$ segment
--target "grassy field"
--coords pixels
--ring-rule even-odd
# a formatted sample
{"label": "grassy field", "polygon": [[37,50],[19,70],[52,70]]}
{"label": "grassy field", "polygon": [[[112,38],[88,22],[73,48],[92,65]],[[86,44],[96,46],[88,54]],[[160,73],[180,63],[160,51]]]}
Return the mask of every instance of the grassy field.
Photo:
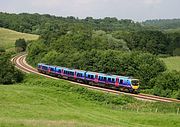
{"label": "grassy field", "polygon": [[38,35],[34,35],[30,34],[22,33],[7,29],[1,28],[0,29],[0,46],[5,48],[6,49],[13,49],[15,44],[15,42],[17,39],[24,38],[26,40],[34,40],[38,39],[39,36]]}
{"label": "grassy field", "polygon": [[167,67],[167,69],[171,71],[171,70],[175,70],[180,71],[180,56],[178,56],[174,57],[162,58],[161,58],[165,63]]}
{"label": "grassy field", "polygon": [[166,32],[171,33],[180,33],[180,28],[175,28],[177,29],[169,29],[165,30]]}
{"label": "grassy field", "polygon": [[[170,109],[170,108],[175,109],[180,106],[179,104],[169,104],[149,102],[135,101],[135,99],[129,103],[125,103],[118,105],[107,104],[97,101],[98,97],[93,95],[90,91],[85,91],[85,94],[80,88],[82,88],[63,80],[56,81],[42,77],[29,76],[22,84],[12,85],[11,86],[5,85],[0,85],[0,126],[7,127],[5,126],[30,127],[36,126],[41,127],[47,127],[56,126],[69,127],[73,126],[82,127],[111,127],[149,127],[176,127],[180,126],[180,113],[178,116],[175,112],[169,113],[152,113],[154,112],[133,111],[125,109],[120,110],[116,107],[127,106],[128,107],[138,107],[142,109],[148,108],[155,108],[159,107]],[[102,96],[106,93],[100,93]],[[89,96],[86,95],[90,92]]]}

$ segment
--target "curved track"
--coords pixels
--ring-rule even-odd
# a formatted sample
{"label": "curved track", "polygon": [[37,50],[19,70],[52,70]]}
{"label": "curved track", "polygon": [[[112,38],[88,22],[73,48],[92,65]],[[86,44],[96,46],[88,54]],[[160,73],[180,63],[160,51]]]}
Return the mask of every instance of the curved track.
{"label": "curved track", "polygon": [[[98,87],[80,83],[69,81],[69,82],[79,85],[86,87],[88,87],[90,89],[101,90],[99,91],[107,92],[120,95],[120,94],[124,94],[132,96],[138,99],[140,99],[149,101],[153,101],[170,102],[180,102],[180,100],[170,98],[166,98],[152,95],[144,94],[136,94],[126,93],[114,90]],[[49,76],[38,72],[37,69],[34,68],[26,63],[25,58],[26,60],[26,55],[27,54],[24,53],[20,54],[11,59],[12,63],[14,63],[16,67],[17,68],[21,70],[26,73],[32,73],[40,75],[45,77],[54,79],[59,80],[59,78]]]}

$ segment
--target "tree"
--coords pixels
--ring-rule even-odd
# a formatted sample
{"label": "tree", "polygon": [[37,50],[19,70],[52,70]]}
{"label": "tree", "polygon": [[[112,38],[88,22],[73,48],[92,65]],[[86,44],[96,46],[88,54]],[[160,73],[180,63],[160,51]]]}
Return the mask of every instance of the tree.
{"label": "tree", "polygon": [[20,82],[22,81],[24,76],[23,73],[16,69],[15,68],[12,64],[9,59],[10,59],[10,55],[6,53],[2,54],[4,55],[0,55],[0,66],[1,64],[0,69],[0,84],[11,84],[15,83]]}
{"label": "tree", "polygon": [[25,40],[26,39],[18,39],[17,41],[16,39],[15,46],[17,52],[21,52],[26,50],[27,44]]}

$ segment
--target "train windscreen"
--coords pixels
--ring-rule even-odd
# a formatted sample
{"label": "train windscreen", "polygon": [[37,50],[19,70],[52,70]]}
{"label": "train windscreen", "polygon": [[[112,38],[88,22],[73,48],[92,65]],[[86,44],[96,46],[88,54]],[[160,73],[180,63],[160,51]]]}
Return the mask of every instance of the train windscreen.
{"label": "train windscreen", "polygon": [[135,79],[131,81],[131,84],[135,86],[138,86],[139,84],[139,80],[136,79],[135,81]]}

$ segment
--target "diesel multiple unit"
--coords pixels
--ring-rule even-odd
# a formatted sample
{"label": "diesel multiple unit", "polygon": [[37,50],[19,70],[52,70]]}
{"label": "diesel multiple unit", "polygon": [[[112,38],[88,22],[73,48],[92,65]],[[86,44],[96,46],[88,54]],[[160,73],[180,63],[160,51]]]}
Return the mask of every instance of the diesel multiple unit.
{"label": "diesel multiple unit", "polygon": [[126,91],[133,93],[137,93],[139,88],[139,81],[140,80],[129,77],[124,76],[112,75],[102,73],[86,71],[74,69],[67,68],[63,67],[55,66],[39,63],[38,66],[38,71],[41,73],[47,74],[53,76],[66,79],[71,80],[78,82],[82,82],[91,85],[93,85],[105,87],[115,89]]}

